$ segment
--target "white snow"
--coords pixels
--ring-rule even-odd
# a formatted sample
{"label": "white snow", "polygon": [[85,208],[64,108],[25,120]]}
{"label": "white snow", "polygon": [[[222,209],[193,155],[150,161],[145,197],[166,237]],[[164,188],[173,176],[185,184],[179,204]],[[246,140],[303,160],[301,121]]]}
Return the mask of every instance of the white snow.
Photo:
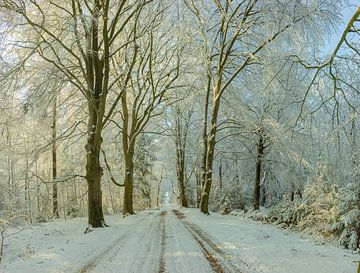
{"label": "white snow", "polygon": [[[149,212],[144,212],[137,216],[128,217],[124,220],[118,215],[106,217],[106,222],[111,227],[97,229],[87,234],[83,234],[88,221],[84,218],[73,219],[68,221],[60,220],[43,224],[38,224],[30,226],[22,232],[11,236],[5,241],[4,258],[0,266],[0,272],[19,273],[35,272],[42,273],[78,272],[85,265],[89,263],[95,258],[102,255],[113,245],[137,225],[141,224],[149,216]],[[17,230],[9,230],[9,233],[13,233]]]}
{"label": "white snow", "polygon": [[7,229],[7,233],[14,233],[5,240],[4,258],[0,265],[0,273],[81,273],[114,273],[142,273],[153,272],[186,273],[190,272],[199,273],[213,272],[211,266],[194,234],[188,229],[184,223],[188,223],[196,227],[218,247],[222,252],[226,253],[226,261],[240,268],[244,268],[244,272],[281,273],[355,273],[359,259],[359,255],[334,246],[317,244],[301,237],[293,232],[281,230],[275,227],[262,224],[245,218],[215,214],[208,216],[202,215],[195,209],[180,210],[187,217],[180,221],[168,207],[166,213],[156,210],[148,210],[124,219],[118,215],[107,216],[106,221],[111,227],[97,229],[87,234],[83,234],[88,221],[84,218],[80,218],[69,220],[59,220],[47,223],[28,226],[23,230],[16,228]]}
{"label": "white snow", "polygon": [[190,209],[182,211],[186,216],[189,221],[197,225],[218,243],[223,250],[228,253],[233,261],[241,260],[259,272],[278,273],[355,273],[360,259],[359,255],[336,246],[319,244],[311,241],[307,238],[302,238],[299,234],[286,230],[282,230],[276,227],[259,223],[243,217],[236,217],[229,215],[222,215],[214,213],[209,216],[203,215],[196,210]]}

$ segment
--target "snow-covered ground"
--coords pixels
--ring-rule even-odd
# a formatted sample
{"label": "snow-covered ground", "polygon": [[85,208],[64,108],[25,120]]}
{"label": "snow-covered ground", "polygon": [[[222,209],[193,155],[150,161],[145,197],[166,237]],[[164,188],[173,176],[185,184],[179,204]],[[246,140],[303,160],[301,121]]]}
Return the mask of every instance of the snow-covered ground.
{"label": "snow-covered ground", "polygon": [[221,215],[213,213],[210,217],[201,214],[196,210],[188,209],[182,211],[188,220],[197,225],[222,249],[229,255],[234,262],[241,261],[246,264],[256,272],[280,273],[347,273],[356,272],[360,258],[358,254],[348,251],[336,246],[320,244],[301,237],[300,235],[290,231],[282,230],[270,225],[266,225],[243,217],[236,217],[229,215]]}
{"label": "snow-covered ground", "polygon": [[169,206],[161,211],[155,210],[144,211],[124,219],[117,215],[105,217],[109,228],[97,229],[85,235],[86,219],[81,218],[64,221],[60,220],[48,223],[32,225],[24,229],[10,229],[6,232],[11,235],[6,239],[3,259],[0,265],[0,273],[25,273],[29,272],[44,273],[132,273],[159,273],[163,272],[174,273],[238,272],[289,273],[356,273],[359,255],[334,246],[318,244],[302,238],[293,232],[285,231],[244,218],[214,214],[207,216],[202,215],[195,209],[174,210]]}

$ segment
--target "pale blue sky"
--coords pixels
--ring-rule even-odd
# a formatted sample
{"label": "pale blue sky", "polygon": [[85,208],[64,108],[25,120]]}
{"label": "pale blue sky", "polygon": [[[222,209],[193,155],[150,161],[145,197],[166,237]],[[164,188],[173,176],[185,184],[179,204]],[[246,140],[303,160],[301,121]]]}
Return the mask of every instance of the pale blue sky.
{"label": "pale blue sky", "polygon": [[330,38],[328,42],[325,43],[325,46],[324,51],[327,52],[332,52],[335,48],[347,24],[355,12],[357,8],[359,5],[359,0],[351,0],[349,1],[350,5],[348,7],[344,8],[343,13],[343,19],[341,24],[339,25],[337,33],[336,33]]}

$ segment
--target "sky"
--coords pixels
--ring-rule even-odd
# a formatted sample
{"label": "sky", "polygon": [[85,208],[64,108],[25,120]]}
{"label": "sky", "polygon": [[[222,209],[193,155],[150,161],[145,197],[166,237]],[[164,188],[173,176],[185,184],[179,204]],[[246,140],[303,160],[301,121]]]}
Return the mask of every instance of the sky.
{"label": "sky", "polygon": [[343,32],[347,25],[347,24],[355,12],[357,8],[359,5],[359,0],[351,0],[349,1],[350,5],[349,6],[343,9],[343,17],[342,22],[339,26],[337,32],[333,34],[331,38],[325,44],[324,51],[327,52],[332,52],[335,48]]}

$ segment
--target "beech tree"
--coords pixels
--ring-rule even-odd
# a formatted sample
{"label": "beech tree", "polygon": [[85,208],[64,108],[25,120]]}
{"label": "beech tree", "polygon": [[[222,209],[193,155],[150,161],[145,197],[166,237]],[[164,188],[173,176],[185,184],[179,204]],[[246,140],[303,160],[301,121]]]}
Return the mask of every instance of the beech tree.
{"label": "beech tree", "polygon": [[174,128],[174,135],[173,137],[175,142],[176,154],[176,172],[177,176],[180,202],[181,207],[188,207],[188,202],[186,194],[187,174],[186,170],[187,164],[186,157],[187,151],[186,153],[187,146],[189,129],[191,118],[193,114],[193,109],[189,109],[184,113],[182,113],[180,107],[176,106],[174,110],[175,121]]}
{"label": "beech tree", "polygon": [[345,160],[341,155],[342,138],[345,138],[348,144],[352,148],[346,149],[347,161],[350,159],[353,165],[350,169],[349,181],[347,185],[340,190],[340,195],[337,206],[338,210],[342,212],[341,218],[332,227],[333,231],[341,233],[339,242],[346,247],[353,249],[358,248],[360,242],[359,221],[360,205],[359,201],[360,197],[360,182],[358,178],[358,149],[356,143],[355,137],[357,130],[357,123],[359,116],[359,84],[359,76],[358,69],[360,64],[359,60],[360,54],[360,6],[357,5],[350,19],[347,23],[333,51],[327,56],[318,60],[307,60],[298,56],[293,57],[294,62],[301,65],[309,72],[311,71],[312,78],[306,90],[303,101],[301,111],[314,90],[321,84],[326,86],[331,91],[321,96],[321,105],[315,110],[318,111],[324,109],[330,113],[332,117],[334,129],[336,132],[336,143],[330,145],[331,149],[335,149],[338,161],[337,165],[343,165]]}
{"label": "beech tree", "polygon": [[[99,159],[102,141],[102,131],[111,116],[121,96],[129,81],[131,68],[135,61],[131,62],[128,66],[123,66],[120,71],[116,71],[111,68],[111,61],[118,52],[124,49],[128,40],[133,40],[138,38],[135,34],[136,23],[139,19],[143,7],[152,1],[104,1],[96,0],[90,1],[86,0],[58,1],[39,1],[5,0],[0,5],[1,10],[13,16],[9,23],[29,31],[28,35],[22,40],[17,42],[17,46],[29,49],[33,57],[39,56],[53,65],[63,73],[68,81],[75,86],[87,101],[88,107],[88,135],[86,147],[86,178],[88,186],[88,223],[93,227],[100,227],[105,225],[102,207],[101,179],[103,172]],[[121,89],[113,90],[122,77]],[[108,101],[113,105],[106,111]]]}
{"label": "beech tree", "polygon": [[[202,192],[200,209],[203,213],[208,214],[209,195],[212,181],[214,156],[219,112],[224,92],[229,89],[230,85],[235,83],[239,84],[238,80],[244,72],[252,66],[261,64],[262,53],[271,47],[272,42],[285,36],[295,32],[318,15],[327,16],[322,13],[321,7],[325,3],[316,1],[303,5],[296,1],[284,4],[274,1],[268,1],[266,4],[260,1],[215,1],[210,3],[202,1],[186,1],[186,5],[194,15],[198,22],[204,53],[205,72],[207,80],[205,91],[204,111],[202,141],[201,166]],[[281,20],[275,19],[281,17]]]}
{"label": "beech tree", "polygon": [[[134,155],[136,148],[138,136],[143,132],[145,127],[151,119],[161,114],[170,93],[177,87],[175,84],[180,72],[180,60],[181,48],[174,44],[173,38],[169,34],[169,27],[160,23],[163,18],[163,12],[167,7],[163,7],[154,15],[150,9],[147,14],[149,23],[139,23],[134,31],[134,38],[140,31],[144,32],[139,39],[133,40],[134,58],[130,60],[124,56],[117,56],[118,60],[115,67],[119,69],[122,64],[121,60],[125,59],[128,66],[132,67],[129,75],[129,79],[124,91],[121,96],[121,128],[122,145],[124,156],[124,198],[123,215],[134,214],[133,207],[134,161]],[[122,82],[118,82],[118,87],[125,86]],[[146,22],[146,18],[141,18]]]}

